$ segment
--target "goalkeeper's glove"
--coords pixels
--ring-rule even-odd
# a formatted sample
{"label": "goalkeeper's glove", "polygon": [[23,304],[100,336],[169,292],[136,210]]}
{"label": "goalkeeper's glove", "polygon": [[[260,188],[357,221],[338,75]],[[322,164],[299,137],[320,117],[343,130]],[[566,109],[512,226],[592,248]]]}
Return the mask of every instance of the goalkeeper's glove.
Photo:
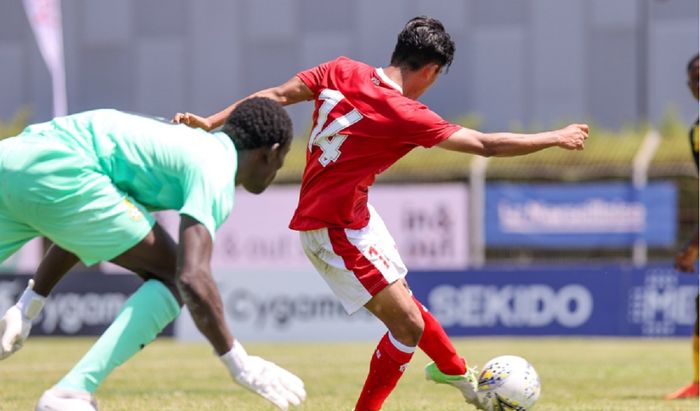
{"label": "goalkeeper's glove", "polygon": [[238,341],[234,340],[233,347],[230,351],[219,357],[237,383],[261,396],[281,409],[286,411],[290,405],[297,406],[306,399],[306,394],[303,381],[295,375],[273,363],[256,356],[249,356]]}
{"label": "goalkeeper's glove", "polygon": [[30,332],[32,321],[39,314],[43,307],[46,299],[33,291],[34,281],[30,279],[27,287],[17,303],[8,309],[0,321],[0,360],[4,359],[20,349],[23,345]]}

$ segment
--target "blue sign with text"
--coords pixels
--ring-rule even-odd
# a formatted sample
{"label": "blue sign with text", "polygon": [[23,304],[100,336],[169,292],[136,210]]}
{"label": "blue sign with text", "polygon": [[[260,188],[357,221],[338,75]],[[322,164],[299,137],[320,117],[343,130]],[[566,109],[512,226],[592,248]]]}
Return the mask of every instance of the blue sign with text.
{"label": "blue sign with text", "polygon": [[[34,320],[31,332],[31,336],[44,335],[79,336],[89,335],[93,336],[102,334],[110,325],[121,310],[126,301],[144,282],[135,275],[109,275],[99,272],[70,272],[58,283],[49,296],[40,315]],[[15,274],[1,274],[0,279],[0,314],[4,312],[15,303],[25,288],[31,276]],[[160,335],[173,336],[175,328],[172,323],[167,325]]]}
{"label": "blue sign with text", "polygon": [[483,269],[458,272],[414,272],[409,275],[408,280],[414,293],[440,321],[450,335],[599,335],[640,336],[690,336],[696,316],[695,301],[698,290],[697,275],[678,274],[669,264],[656,264],[641,269],[618,265],[578,266],[541,266],[518,269],[510,267],[491,267]]}
{"label": "blue sign with text", "polygon": [[668,182],[657,182],[640,189],[634,188],[631,184],[613,182],[607,183],[573,184],[490,184],[486,190],[486,245],[491,246],[518,246],[564,248],[575,248],[609,246],[627,247],[639,240],[644,240],[649,246],[669,246],[674,244],[676,235],[676,186]]}

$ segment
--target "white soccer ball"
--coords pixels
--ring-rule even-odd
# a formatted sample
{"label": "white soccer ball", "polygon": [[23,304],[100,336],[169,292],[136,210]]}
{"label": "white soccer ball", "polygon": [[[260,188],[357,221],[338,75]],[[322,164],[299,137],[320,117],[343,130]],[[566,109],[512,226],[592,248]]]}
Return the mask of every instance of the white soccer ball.
{"label": "white soccer ball", "polygon": [[504,355],[492,359],[485,364],[479,376],[477,394],[482,407],[487,411],[504,411],[508,410],[523,411],[530,410],[540,396],[540,381],[537,373],[532,365],[522,357],[511,355]]}

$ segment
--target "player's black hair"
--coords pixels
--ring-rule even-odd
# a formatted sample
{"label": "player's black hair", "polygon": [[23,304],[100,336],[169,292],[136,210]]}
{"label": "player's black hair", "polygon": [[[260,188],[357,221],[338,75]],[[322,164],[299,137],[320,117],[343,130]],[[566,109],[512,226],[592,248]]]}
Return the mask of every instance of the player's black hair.
{"label": "player's black hair", "polygon": [[230,113],[222,129],[232,140],[238,150],[245,150],[274,145],[278,142],[282,147],[291,140],[293,135],[292,122],[285,109],[278,103],[268,98],[260,97],[253,97],[242,102]]}
{"label": "player's black hair", "polygon": [[445,69],[449,68],[453,60],[455,49],[455,44],[441,22],[437,19],[425,16],[419,16],[410,20],[399,34],[396,45],[391,57],[391,64],[395,66],[403,66],[415,71],[428,63],[434,63]]}
{"label": "player's black hair", "polygon": [[687,72],[689,72],[693,69],[693,65],[694,65],[698,62],[700,54],[695,54],[689,61],[687,65]]}

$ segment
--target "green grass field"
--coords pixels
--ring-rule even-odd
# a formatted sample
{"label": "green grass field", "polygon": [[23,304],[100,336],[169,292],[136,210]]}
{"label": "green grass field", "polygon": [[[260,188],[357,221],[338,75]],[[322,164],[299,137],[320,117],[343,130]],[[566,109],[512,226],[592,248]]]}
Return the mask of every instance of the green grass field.
{"label": "green grass field", "polygon": [[[459,351],[475,364],[482,364],[492,357],[503,354],[518,354],[530,360],[539,372],[542,382],[542,395],[535,409],[540,411],[555,410],[698,410],[698,400],[664,401],[663,395],[688,382],[691,372],[690,339],[661,340],[657,339],[470,338],[455,340]],[[118,369],[97,393],[101,409],[106,411],[179,410],[275,410],[272,406],[233,383],[206,344],[184,344],[164,339],[152,344],[130,362]],[[364,378],[369,357],[375,345],[369,343],[285,344],[246,343],[248,351],[274,361],[292,370],[305,380],[309,398],[301,410],[351,410]],[[92,339],[31,338],[21,352],[0,363],[0,411],[32,410],[38,397],[64,374],[89,346]],[[421,367],[429,361],[424,354],[418,353],[395,391],[385,404],[385,411],[437,410],[442,411],[471,410],[454,388],[436,385],[423,380]]]}

